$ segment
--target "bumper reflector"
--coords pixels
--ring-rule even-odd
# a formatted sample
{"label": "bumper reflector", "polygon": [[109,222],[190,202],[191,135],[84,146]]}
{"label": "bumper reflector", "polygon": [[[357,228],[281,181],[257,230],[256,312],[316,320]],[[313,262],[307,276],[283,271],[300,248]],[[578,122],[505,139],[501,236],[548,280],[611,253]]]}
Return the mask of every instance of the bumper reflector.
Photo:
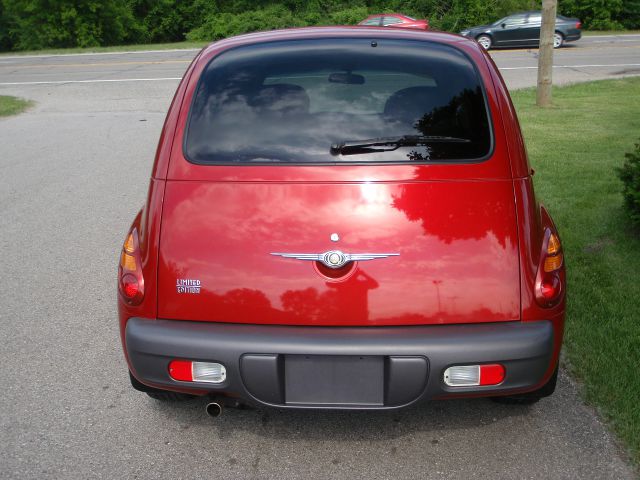
{"label": "bumper reflector", "polygon": [[226,378],[226,370],[224,366],[219,363],[197,362],[193,362],[192,370],[193,374],[193,381],[216,383],[222,383]]}
{"label": "bumper reflector", "polygon": [[496,385],[502,383],[505,377],[505,369],[503,365],[497,364],[493,364],[489,365],[480,365],[480,385]]}
{"label": "bumper reflector", "polygon": [[502,382],[505,376],[505,367],[499,364],[490,364],[488,365],[469,365],[448,367],[444,373],[444,381],[446,385],[456,387],[473,386],[496,385]]}
{"label": "bumper reflector", "polygon": [[475,386],[479,385],[480,379],[480,367],[476,364],[471,366],[459,366],[449,367],[444,373],[444,380],[447,385],[452,386]]}
{"label": "bumper reflector", "polygon": [[172,360],[169,365],[169,374],[173,380],[192,382],[221,383],[225,381],[226,377],[226,368],[220,363],[179,360]]}
{"label": "bumper reflector", "polygon": [[189,382],[193,381],[192,372],[192,362],[183,360],[172,360],[169,365],[169,374],[173,380],[185,381]]}

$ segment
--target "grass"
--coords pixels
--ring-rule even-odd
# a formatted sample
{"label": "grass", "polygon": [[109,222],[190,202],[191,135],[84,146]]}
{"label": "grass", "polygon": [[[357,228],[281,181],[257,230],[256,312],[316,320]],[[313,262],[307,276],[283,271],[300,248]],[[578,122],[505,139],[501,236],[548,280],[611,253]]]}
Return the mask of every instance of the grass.
{"label": "grass", "polygon": [[512,92],[528,146],[531,164],[536,169],[535,182],[537,196],[550,210],[560,231],[567,259],[568,279],[568,304],[565,347],[569,367],[575,377],[582,381],[587,402],[597,407],[610,422],[614,430],[627,446],[635,463],[640,464],[640,233],[632,230],[623,210],[620,182],[614,169],[624,162],[624,153],[631,150],[640,137],[640,116],[637,102],[630,100],[640,98],[640,77],[588,83],[553,89],[553,107],[546,109],[535,108],[535,93],[532,89]]}
{"label": "grass", "polygon": [[33,102],[19,98],[14,97],[10,96],[0,96],[0,117],[3,117],[17,114],[22,112],[32,105]]}
{"label": "grass", "polygon": [[71,48],[47,49],[28,51],[13,51],[0,53],[0,58],[3,56],[28,55],[51,55],[62,54],[85,53],[121,52],[152,50],[192,49],[197,48],[201,48],[212,42],[195,42],[183,41],[183,42],[149,44],[142,44],[124,45],[103,47]]}

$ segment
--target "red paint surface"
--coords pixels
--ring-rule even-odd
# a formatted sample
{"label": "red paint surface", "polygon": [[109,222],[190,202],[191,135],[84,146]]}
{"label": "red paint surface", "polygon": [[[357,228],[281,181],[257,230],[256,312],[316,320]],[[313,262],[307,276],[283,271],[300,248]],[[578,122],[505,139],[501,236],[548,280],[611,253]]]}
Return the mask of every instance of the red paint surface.
{"label": "red paint surface", "polygon": [[[226,322],[329,325],[380,325],[479,322],[519,319],[519,273],[516,224],[512,182],[498,180],[396,183],[243,183],[191,181],[169,181],[166,186],[158,277],[158,314],[161,318]],[[271,252],[319,253],[338,248],[346,253],[375,252],[401,253],[396,257],[358,262],[356,273],[343,282],[329,282],[317,273],[312,262],[271,256]],[[200,294],[177,293],[176,279],[200,279]],[[342,239],[336,243],[329,241],[331,233],[338,233]]]}

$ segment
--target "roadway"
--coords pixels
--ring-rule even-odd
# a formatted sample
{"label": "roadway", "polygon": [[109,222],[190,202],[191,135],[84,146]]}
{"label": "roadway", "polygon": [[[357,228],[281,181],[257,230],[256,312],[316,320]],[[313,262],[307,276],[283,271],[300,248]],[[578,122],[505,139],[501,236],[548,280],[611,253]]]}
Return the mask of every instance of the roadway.
{"label": "roadway", "polygon": [[[554,50],[554,59],[553,80],[555,84],[564,84],[595,80],[618,78],[625,76],[640,74],[640,35],[621,35],[619,36],[587,36],[576,42],[569,42],[562,48]],[[537,77],[538,49],[503,49],[501,50],[491,50],[491,54],[510,89],[536,86]]]}
{"label": "roadway", "polygon": [[[177,83],[198,49],[137,52],[115,52],[92,54],[48,55],[25,56],[17,55],[0,55],[0,87],[71,84],[76,83],[102,83],[155,82]],[[559,84],[640,74],[640,34],[636,35],[596,36],[585,37],[577,42],[571,42],[554,52],[554,81]],[[536,85],[537,49],[504,49],[491,51],[492,56],[503,74],[509,88],[520,88]]]}
{"label": "roadway", "polygon": [[[119,342],[115,308],[115,278],[119,252],[127,228],[142,203],[160,129],[177,81],[196,51],[26,57],[0,56],[0,95],[15,95],[35,100],[35,107],[18,116],[0,119],[0,243],[2,266],[0,281],[0,346],[2,394],[0,398],[0,478],[116,478],[405,479],[530,478],[633,479],[636,475],[618,444],[593,409],[581,403],[578,386],[562,371],[557,394],[531,407],[497,405],[487,400],[462,400],[435,402],[393,413],[284,412],[276,410],[228,410],[216,421],[204,415],[204,399],[177,404],[158,403],[130,388]],[[640,61],[640,36],[599,39],[589,38],[556,53],[556,79],[614,78],[636,72]],[[535,83],[535,50],[495,51],[493,55],[512,87]],[[606,64],[610,67],[575,66]]]}

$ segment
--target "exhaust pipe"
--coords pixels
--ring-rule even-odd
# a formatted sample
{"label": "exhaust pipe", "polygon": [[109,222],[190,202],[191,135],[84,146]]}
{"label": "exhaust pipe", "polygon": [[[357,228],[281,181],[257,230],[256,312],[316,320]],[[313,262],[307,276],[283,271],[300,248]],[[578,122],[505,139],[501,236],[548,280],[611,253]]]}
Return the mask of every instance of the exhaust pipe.
{"label": "exhaust pipe", "polygon": [[214,401],[206,405],[206,412],[210,417],[215,418],[220,416],[223,412],[223,407],[222,403],[217,401]]}

